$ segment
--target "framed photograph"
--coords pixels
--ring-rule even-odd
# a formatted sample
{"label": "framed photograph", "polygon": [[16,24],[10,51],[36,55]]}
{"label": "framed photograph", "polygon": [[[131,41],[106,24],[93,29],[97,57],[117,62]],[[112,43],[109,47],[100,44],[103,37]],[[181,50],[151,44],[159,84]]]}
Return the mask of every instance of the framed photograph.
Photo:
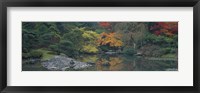
{"label": "framed photograph", "polygon": [[9,0],[1,2],[1,27],[1,39],[0,46],[1,54],[0,60],[1,93],[14,93],[51,92],[59,93],[70,92],[74,93],[91,92],[113,92],[144,93],[155,92],[164,93],[168,92],[177,93],[199,93],[199,60],[198,56],[199,50],[199,37],[200,5],[199,0],[175,0],[171,1],[165,0],[117,0],[113,1],[105,0],[98,1],[90,0],[51,0],[47,1],[37,0],[32,1],[20,0]]}

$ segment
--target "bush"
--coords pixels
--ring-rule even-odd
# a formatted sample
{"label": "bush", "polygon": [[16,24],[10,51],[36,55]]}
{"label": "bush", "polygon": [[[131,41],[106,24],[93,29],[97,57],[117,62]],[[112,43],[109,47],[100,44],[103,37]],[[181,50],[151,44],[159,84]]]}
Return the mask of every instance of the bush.
{"label": "bush", "polygon": [[32,50],[30,53],[30,57],[35,58],[41,58],[43,54],[42,51],[36,50]]}
{"label": "bush", "polygon": [[133,55],[136,53],[134,49],[135,48],[124,48],[123,52],[124,54]]}
{"label": "bush", "polygon": [[70,57],[74,57],[78,55],[79,55],[78,47],[77,49],[75,45],[76,44],[72,44],[75,43],[67,40],[62,40],[59,44],[59,49],[60,53],[63,53]]}
{"label": "bush", "polygon": [[142,54],[142,55],[150,57],[159,57],[163,55],[164,54],[164,50],[160,48],[162,47],[155,45],[146,45],[142,47],[141,46],[140,50]]}
{"label": "bush", "polygon": [[50,52],[47,52],[47,54],[56,55],[58,55],[58,53],[52,51],[48,51]]}
{"label": "bush", "polygon": [[49,53],[52,54],[60,54],[61,51],[60,50],[57,44],[55,45],[50,45],[49,48],[51,51],[54,51],[54,53]]}
{"label": "bush", "polygon": [[164,48],[161,50],[165,53],[163,54],[167,54],[170,53],[171,49],[172,48],[167,47],[169,48]]}
{"label": "bush", "polygon": [[109,47],[105,45],[103,45],[99,47],[102,51],[106,52],[109,51]]}
{"label": "bush", "polygon": [[170,54],[171,53],[176,53],[177,50],[175,48],[171,48]]}
{"label": "bush", "polygon": [[27,59],[30,58],[30,54],[28,53],[22,53],[22,57],[23,59]]}
{"label": "bush", "polygon": [[168,48],[164,48],[161,50],[165,53],[164,54],[176,53],[176,49],[174,48],[166,47]]}
{"label": "bush", "polygon": [[94,53],[98,53],[98,49],[94,46],[88,45],[85,46],[84,45],[82,51],[85,53],[93,54]]}

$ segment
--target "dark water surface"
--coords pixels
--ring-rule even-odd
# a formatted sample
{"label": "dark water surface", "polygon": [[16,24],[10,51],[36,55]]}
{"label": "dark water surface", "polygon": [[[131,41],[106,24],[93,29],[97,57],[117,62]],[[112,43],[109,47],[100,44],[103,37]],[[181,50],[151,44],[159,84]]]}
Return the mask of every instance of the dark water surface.
{"label": "dark water surface", "polygon": [[[79,57],[75,59],[82,62],[88,62],[94,64],[91,67],[79,70],[80,71],[177,71],[178,69],[178,61],[176,60],[165,60],[168,58],[162,59],[164,58],[156,58],[156,61],[155,58],[153,60],[145,58],[146,57],[137,56],[119,55],[82,55]],[[34,64],[22,64],[22,70],[25,71],[46,71],[47,69],[43,67],[42,68],[41,62],[38,62]]]}

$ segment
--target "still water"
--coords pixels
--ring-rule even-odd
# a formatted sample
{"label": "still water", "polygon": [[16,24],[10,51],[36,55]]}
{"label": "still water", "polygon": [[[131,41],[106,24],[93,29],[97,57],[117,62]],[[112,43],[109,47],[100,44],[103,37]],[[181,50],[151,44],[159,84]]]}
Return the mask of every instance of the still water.
{"label": "still water", "polygon": [[[119,55],[81,55],[81,56],[76,58],[76,60],[83,62],[88,62],[94,65],[91,67],[79,70],[80,71],[177,71],[178,69],[178,61],[176,60],[165,60],[161,59],[157,60],[151,60],[144,58],[146,57],[137,56]],[[23,64],[22,69],[24,71],[43,71],[48,70],[41,66],[41,62],[38,62],[34,64]]]}

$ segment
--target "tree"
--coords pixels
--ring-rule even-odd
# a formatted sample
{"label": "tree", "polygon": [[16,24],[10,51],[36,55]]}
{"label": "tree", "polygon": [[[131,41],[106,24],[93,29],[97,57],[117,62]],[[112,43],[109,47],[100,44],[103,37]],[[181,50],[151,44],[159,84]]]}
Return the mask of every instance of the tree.
{"label": "tree", "polygon": [[100,38],[98,40],[99,45],[107,45],[111,47],[119,47],[123,45],[123,42],[119,39],[121,39],[121,34],[118,34],[114,32],[108,33],[103,32],[103,33],[100,34]]}
{"label": "tree", "polygon": [[112,25],[108,22],[99,22],[99,25],[102,27],[107,28],[111,26]]}
{"label": "tree", "polygon": [[40,47],[46,48],[50,45],[56,43],[58,43],[59,42],[61,38],[59,30],[56,25],[56,23],[46,22],[48,23],[36,23],[35,30],[35,31],[39,36],[39,41],[38,43]]}
{"label": "tree", "polygon": [[116,23],[114,27],[114,31],[120,33],[122,36],[122,41],[124,42],[124,46],[128,48],[133,47],[135,50],[138,46],[136,45],[138,45],[142,46],[143,44],[144,39],[148,33],[148,29],[146,24],[142,22],[119,22],[121,23]]}
{"label": "tree", "polygon": [[114,32],[113,31],[113,24],[110,22],[99,22],[99,24],[98,22],[99,26],[107,30],[108,31]]}
{"label": "tree", "polygon": [[76,28],[72,30],[67,33],[64,34],[62,38],[62,40],[66,40],[67,41],[72,42],[73,46],[76,50],[76,51],[80,51],[82,48],[83,43],[84,43],[82,35],[83,34],[82,30],[81,32],[79,28]]}
{"label": "tree", "polygon": [[179,47],[178,46],[178,22],[151,22],[153,23],[149,23],[149,29],[152,34],[148,36],[147,37],[147,41],[149,41],[153,43],[158,45],[162,45],[166,47],[175,48]]}
{"label": "tree", "polygon": [[164,35],[170,37],[176,34],[178,34],[178,22],[158,22],[156,23],[151,23],[150,26],[150,31],[154,33],[156,35]]}
{"label": "tree", "polygon": [[22,39],[23,37],[22,42],[22,50],[24,53],[28,52],[32,49],[37,48],[37,44],[39,40],[38,41],[38,36],[34,31],[30,31],[26,29],[22,29]]}
{"label": "tree", "polygon": [[40,36],[39,38],[40,42],[39,40],[40,47],[47,47],[52,44],[58,43],[60,40],[60,36],[59,35],[52,32],[53,33],[47,33]]}
{"label": "tree", "polygon": [[99,34],[97,34],[97,33],[93,31],[88,31],[84,29],[86,28],[83,28],[79,29],[83,32],[82,36],[84,41],[82,52],[89,53],[97,53],[98,52],[98,48],[96,47],[98,47],[97,40],[99,38]]}

